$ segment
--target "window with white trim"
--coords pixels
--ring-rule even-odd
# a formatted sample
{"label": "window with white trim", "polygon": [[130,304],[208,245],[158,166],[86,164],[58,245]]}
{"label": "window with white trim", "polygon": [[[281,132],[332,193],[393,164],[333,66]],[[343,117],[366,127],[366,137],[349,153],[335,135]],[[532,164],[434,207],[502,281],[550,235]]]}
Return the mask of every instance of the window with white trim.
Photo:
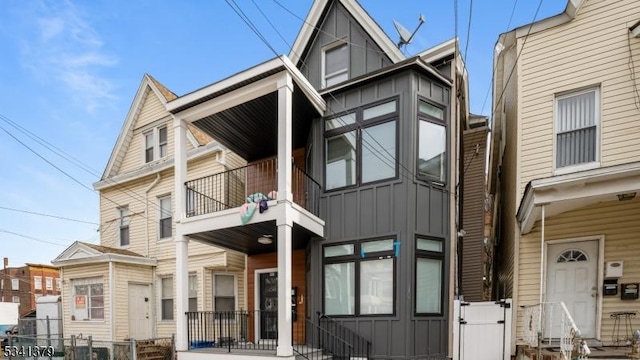
{"label": "window with white trim", "polygon": [[174,309],[173,288],[173,277],[162,277],[161,280],[161,320],[174,320],[174,314],[173,307]]}
{"label": "window with white trim", "polygon": [[145,164],[155,160],[163,158],[167,156],[168,142],[168,131],[166,126],[155,128],[143,133],[144,139],[144,154]]}
{"label": "window with white trim", "polygon": [[59,291],[61,291],[62,287],[62,283],[60,278],[56,278],[56,289]]}
{"label": "window with white trim", "polygon": [[198,289],[197,274],[189,274],[188,281],[189,294],[188,303],[188,311],[190,312],[194,312],[198,311],[197,306],[197,295]]}
{"label": "window with white trim", "polygon": [[37,290],[42,290],[42,277],[40,276],[34,276],[34,289]]}
{"label": "window with white trim", "polygon": [[349,76],[348,67],[349,63],[348,44],[342,42],[337,45],[331,45],[323,49],[323,68],[322,66],[323,75],[322,73],[323,87],[328,87],[341,82],[348,80]]}
{"label": "window with white trim", "polygon": [[129,208],[125,206],[118,209],[119,217],[118,221],[119,223],[119,240],[120,246],[128,246],[130,243],[130,239],[129,234],[130,236],[129,225],[130,225]]}
{"label": "window with white trim", "polygon": [[555,132],[556,154],[555,164],[556,169],[597,162],[598,158],[599,126],[600,120],[599,111],[599,88],[591,88],[556,97],[556,121]]}
{"label": "window with white trim", "polygon": [[20,297],[18,296],[13,296],[12,298],[12,302],[15,303],[20,303]]}
{"label": "window with white trim", "polygon": [[235,287],[235,275],[231,274],[214,274],[214,311],[235,311],[236,302]]}
{"label": "window with white trim", "polygon": [[159,213],[159,238],[161,239],[168,238],[172,236],[172,217],[171,200],[171,196],[170,195],[162,197],[158,199],[160,208]]}
{"label": "window with white trim", "polygon": [[12,279],[11,278],[12,284],[12,290],[19,290],[19,279],[14,279],[16,278]]}
{"label": "window with white trim", "polygon": [[53,290],[53,278],[51,277],[46,277],[45,280],[46,290]]}
{"label": "window with white trim", "polygon": [[72,320],[80,321],[83,320],[104,320],[105,307],[104,300],[104,292],[103,277],[96,277],[94,278],[74,279],[72,288],[73,293],[72,304]]}

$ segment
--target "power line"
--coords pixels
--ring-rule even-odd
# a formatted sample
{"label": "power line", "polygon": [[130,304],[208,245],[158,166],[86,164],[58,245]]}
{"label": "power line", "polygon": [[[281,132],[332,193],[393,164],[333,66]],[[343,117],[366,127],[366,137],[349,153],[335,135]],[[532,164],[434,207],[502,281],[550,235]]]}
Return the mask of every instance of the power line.
{"label": "power line", "polygon": [[[88,165],[52,144],[36,134],[30,131],[4,115],[0,114],[0,120],[1,120],[10,125],[53,153],[83,170],[89,174],[100,178],[101,176],[97,170],[93,169]],[[115,185],[117,189],[121,189],[133,199],[141,203],[148,204],[142,197],[133,190],[128,187],[124,184],[118,184],[113,180],[108,178],[104,180]],[[159,205],[155,203],[151,204],[159,210],[160,210]],[[95,191],[92,188],[91,191]]]}
{"label": "power line", "polygon": [[41,239],[30,236],[15,232],[0,228],[0,232],[5,233],[35,241],[43,243],[55,245],[64,247],[68,247],[68,245]]}
{"label": "power line", "polygon": [[[490,81],[490,83],[484,98],[482,107],[480,113],[482,114],[484,111],[485,106],[490,92],[493,87],[494,83],[493,83],[497,64],[494,63],[492,66],[492,75]],[[515,0],[512,9],[511,13],[505,32],[509,30],[515,11],[518,0]]]}
{"label": "power line", "polygon": [[53,218],[81,223],[96,225],[101,225],[98,223],[76,219],[66,217],[55,215],[36,212],[33,211],[23,210],[12,208],[1,206],[0,205],[0,209],[5,210],[35,215]]}
{"label": "power line", "polygon": [[492,119],[495,114],[498,105],[501,101],[507,88],[507,84],[509,83],[518,63],[520,57],[524,49],[527,39],[531,32],[533,25],[538,14],[542,4],[544,0],[540,0],[532,21],[529,25],[529,28],[525,36],[521,47],[517,55],[513,66],[506,81],[499,98],[496,102],[492,112]]}
{"label": "power line", "polygon": [[465,65],[468,58],[468,48],[470,41],[470,33],[472,21],[473,0],[468,0],[470,1],[469,6],[469,13],[467,30],[467,34],[465,47],[464,58]]}

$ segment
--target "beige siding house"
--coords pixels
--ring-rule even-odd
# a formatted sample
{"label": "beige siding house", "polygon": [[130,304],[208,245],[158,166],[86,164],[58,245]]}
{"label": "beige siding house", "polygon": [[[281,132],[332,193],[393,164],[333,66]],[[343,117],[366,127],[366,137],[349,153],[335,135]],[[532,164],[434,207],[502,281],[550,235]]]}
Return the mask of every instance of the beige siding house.
{"label": "beige siding house", "polygon": [[[500,35],[495,48],[494,109],[490,191],[499,199],[501,216],[496,293],[501,297],[512,297],[519,316],[514,316],[512,345],[530,343],[532,333],[541,330],[545,338],[559,338],[563,332],[557,323],[562,316],[550,317],[551,304],[564,303],[582,337],[604,345],[615,345],[626,342],[629,333],[614,334],[612,313],[638,311],[637,293],[623,291],[640,283],[640,244],[637,240],[640,223],[640,169],[640,129],[637,125],[640,109],[636,79],[640,66],[640,40],[633,32],[640,18],[640,9],[635,1],[571,0],[563,13]],[[532,309],[545,302],[540,321],[531,321]],[[604,283],[610,284],[610,291],[604,292]]]}
{"label": "beige siding house", "polygon": [[[94,186],[100,193],[100,246],[76,241],[52,262],[61,267],[63,287],[64,325],[65,335],[91,335],[95,340],[116,341],[132,338],[140,339],[172,336],[175,332],[177,314],[175,308],[176,289],[175,272],[175,222],[171,217],[175,213],[174,178],[174,139],[173,120],[164,105],[177,97],[150,76],[145,74],[102,177]],[[246,308],[245,284],[245,255],[195,242],[189,249],[189,311],[214,311],[215,279],[223,276],[233,280],[235,288],[233,295],[236,310]],[[244,165],[242,160],[193,126],[187,128],[185,148],[190,180],[199,178]]]}

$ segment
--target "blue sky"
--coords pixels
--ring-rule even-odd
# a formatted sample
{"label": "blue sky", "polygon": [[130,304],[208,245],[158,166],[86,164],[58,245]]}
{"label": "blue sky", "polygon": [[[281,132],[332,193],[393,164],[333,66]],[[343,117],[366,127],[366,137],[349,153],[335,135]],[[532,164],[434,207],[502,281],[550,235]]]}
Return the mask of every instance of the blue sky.
{"label": "blue sky", "polygon": [[[0,257],[10,257],[10,266],[19,266],[24,262],[48,263],[74,241],[99,242],[98,194],[89,190],[101,175],[143,74],[148,72],[179,96],[275,56],[223,0],[203,1],[73,1],[65,0],[39,1],[7,0],[0,2],[0,168]],[[515,1],[516,6],[510,29],[531,22],[538,4],[536,0],[477,0],[473,3],[470,38],[467,38],[470,0],[459,0],[458,30],[462,51],[468,46],[467,62],[470,75],[471,112],[491,115],[491,98],[484,102],[491,80],[493,48],[498,35],[506,30]],[[395,1],[361,0],[362,5],[395,42],[398,38],[391,21],[397,20],[412,32],[421,13],[427,18],[412,44],[403,49],[407,55],[412,55],[451,38],[455,35],[453,0],[399,0]],[[256,25],[279,54],[287,54],[311,5],[311,0],[236,0],[238,5]],[[567,0],[544,0],[537,19],[554,15],[564,10]],[[79,222],[25,213],[16,210],[41,213],[87,222]]]}

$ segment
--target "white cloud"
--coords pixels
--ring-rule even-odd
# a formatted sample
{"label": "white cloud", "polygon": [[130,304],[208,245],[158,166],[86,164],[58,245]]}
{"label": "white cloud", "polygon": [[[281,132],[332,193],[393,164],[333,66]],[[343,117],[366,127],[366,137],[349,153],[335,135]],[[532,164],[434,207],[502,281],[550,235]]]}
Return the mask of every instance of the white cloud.
{"label": "white cloud", "polygon": [[84,107],[86,111],[91,112],[104,105],[108,101],[115,99],[115,88],[111,81],[101,74],[104,70],[117,64],[117,59],[105,52],[103,40],[89,22],[83,18],[82,11],[69,1],[42,2],[25,14],[29,26],[33,29],[30,36],[21,38],[23,65],[32,70],[37,77],[46,81],[54,80],[62,84],[72,100]]}

